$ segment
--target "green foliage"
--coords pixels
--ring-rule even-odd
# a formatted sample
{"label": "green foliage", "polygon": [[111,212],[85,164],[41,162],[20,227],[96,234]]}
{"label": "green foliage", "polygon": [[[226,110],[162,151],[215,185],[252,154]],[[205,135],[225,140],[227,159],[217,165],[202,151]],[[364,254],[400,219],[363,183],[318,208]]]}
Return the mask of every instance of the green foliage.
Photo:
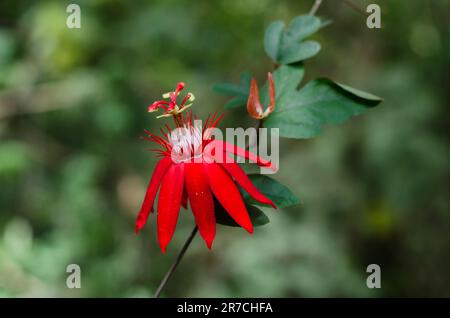
{"label": "green foliage", "polygon": [[[266,31],[264,39],[264,47],[268,55],[276,62],[282,64],[291,64],[300,62],[317,54],[320,49],[320,43],[313,41],[302,41],[307,37],[316,32],[325,25],[320,19],[314,16],[306,15],[302,15],[293,19],[286,29],[283,21],[276,21],[269,25]],[[241,75],[240,83],[236,84],[227,82],[215,84],[212,89],[218,93],[227,96],[232,96],[233,98],[225,104],[224,108],[234,108],[242,106],[246,104],[250,87],[251,75],[248,71]],[[288,79],[284,80],[279,78],[278,82],[286,83]],[[261,91],[267,91],[266,85]]]}
{"label": "green foliage", "polygon": [[[284,95],[289,94],[296,89],[303,78],[305,73],[303,63],[299,63],[294,65],[282,65],[277,68],[273,74],[273,79],[276,87],[275,92],[276,105],[282,100]],[[263,105],[267,105],[269,101],[267,93],[267,81],[262,88],[261,93],[261,101]]]}
{"label": "green foliage", "polygon": [[[277,208],[284,208],[296,205],[300,203],[300,200],[292,193],[290,189],[274,179],[266,175],[254,174],[249,174],[248,176],[254,185],[266,196],[273,201]],[[266,206],[255,200],[251,198],[249,194],[243,190],[241,192],[244,199],[248,203],[257,205]]]}
{"label": "green foliage", "polygon": [[321,47],[319,43],[315,41],[304,41],[304,39],[318,31],[323,25],[320,19],[314,16],[308,15],[302,15],[293,19],[286,28],[284,22],[280,21],[276,21],[269,25],[264,36],[264,47],[269,57],[279,64],[290,64],[302,61],[312,57],[318,53]]}
{"label": "green foliage", "polygon": [[[253,205],[245,203],[246,208],[250,218],[254,227],[262,226],[270,222],[270,221],[266,214],[258,208]],[[215,211],[216,223],[223,225],[234,227],[240,227],[231,217],[215,199]]]}
{"label": "green foliage", "polygon": [[218,93],[227,96],[233,96],[233,98],[227,102],[224,106],[226,108],[233,108],[242,106],[246,104],[248,97],[250,87],[251,79],[251,75],[249,72],[241,73],[240,84],[228,83],[229,82],[215,84],[213,87],[213,90]]}
{"label": "green foliage", "polygon": [[381,99],[371,94],[360,91],[342,84],[338,84],[328,79],[318,79],[310,82],[299,90],[291,90],[283,91],[277,102],[277,106],[276,111],[269,116],[264,122],[266,127],[274,127],[279,128],[280,136],[291,138],[310,138],[319,134],[325,125],[342,123],[351,117],[358,115],[379,104]]}
{"label": "green foliage", "polygon": [[[276,95],[276,110],[264,120],[264,126],[271,128],[279,128],[280,136],[290,138],[309,138],[317,136],[326,125],[342,123],[354,116],[361,114],[370,108],[378,105],[383,100],[376,96],[328,79],[317,79],[310,82],[298,91],[297,88],[304,76],[304,67],[301,61],[316,54],[321,47],[317,42],[309,41],[301,42],[307,37],[319,30],[324,25],[318,17],[307,15],[302,15],[293,19],[285,29],[283,22],[279,21],[274,22],[267,28],[264,39],[264,46],[268,55],[277,62],[281,64],[273,73]],[[248,97],[250,81],[250,75],[246,73],[242,77],[239,85],[229,83],[217,84],[214,88],[217,92],[235,97],[227,103],[226,108],[238,107],[244,105]],[[268,104],[267,87],[267,81],[261,90],[261,100],[264,106]]]}
{"label": "green foliage", "polygon": [[[260,191],[260,192],[273,201],[277,208],[284,208],[299,204],[300,201],[288,188],[269,176],[257,174],[249,174],[248,176],[252,182]],[[268,207],[253,199],[246,191],[239,187],[240,191],[245,203],[248,212],[254,226],[261,226],[270,222],[269,218],[261,210],[253,205]],[[223,225],[233,226],[235,227],[239,226],[228,214],[219,203],[215,199],[215,206],[216,222]]]}

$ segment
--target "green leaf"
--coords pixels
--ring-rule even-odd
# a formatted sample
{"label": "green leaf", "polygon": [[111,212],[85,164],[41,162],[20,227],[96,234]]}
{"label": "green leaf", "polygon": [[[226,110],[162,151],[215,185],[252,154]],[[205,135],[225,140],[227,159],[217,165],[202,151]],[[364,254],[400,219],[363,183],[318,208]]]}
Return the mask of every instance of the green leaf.
{"label": "green leaf", "polygon": [[337,82],[333,82],[337,85],[344,90],[355,96],[360,98],[363,99],[376,102],[377,103],[378,103],[384,100],[382,98],[367,92],[362,91],[343,84]]}
{"label": "green leaf", "polygon": [[[249,174],[248,176],[254,185],[267,197],[273,201],[277,208],[283,208],[299,204],[300,202],[299,198],[292,193],[287,187],[275,180],[266,175],[254,174]],[[267,207],[267,205],[264,205],[250,197],[250,196],[246,191],[242,190],[241,192],[245,202],[251,204],[253,204]]]}
{"label": "green leaf", "polygon": [[309,15],[302,15],[293,19],[285,29],[283,21],[276,21],[270,24],[265,33],[264,40],[264,47],[267,54],[275,61],[281,64],[290,64],[302,61],[315,55],[320,51],[320,43],[313,41],[309,41],[301,42],[307,37],[316,32],[327,23],[321,23],[321,20],[317,17]]}
{"label": "green leaf", "polygon": [[264,40],[264,47],[266,52],[272,59],[276,61],[278,58],[278,53],[279,47],[281,43],[282,32],[285,26],[284,22],[280,21],[275,21],[269,25],[265,33]]}
{"label": "green leaf", "polygon": [[245,105],[247,101],[247,98],[245,98],[242,96],[238,96],[234,98],[233,98],[225,103],[224,106],[225,109],[237,108],[238,107]]}
{"label": "green leaf", "polygon": [[315,55],[320,51],[321,47],[319,43],[315,41],[307,41],[300,43],[291,45],[284,50],[279,59],[279,62],[283,64],[289,64],[304,60],[309,58]]}
{"label": "green leaf", "polygon": [[220,83],[216,84],[213,86],[213,90],[222,95],[226,95],[233,96],[245,93],[240,85],[233,83],[223,82],[225,83]]}
{"label": "green leaf", "polygon": [[[240,227],[231,217],[220,204],[215,198],[215,211],[216,223],[228,226],[236,227]],[[264,225],[270,222],[269,218],[258,208],[252,205],[246,204],[246,207],[251,220],[254,227]]]}
{"label": "green leaf", "polygon": [[[304,68],[302,63],[294,65],[281,65],[274,71],[273,75],[274,83],[275,83],[276,101],[281,100],[282,96],[296,89],[299,84],[302,80],[304,75]],[[261,97],[261,101],[264,106],[268,105],[267,81],[260,91]]]}
{"label": "green leaf", "polygon": [[292,19],[285,31],[282,41],[282,45],[288,45],[289,43],[302,40],[316,32],[321,28],[322,24],[320,18],[310,15],[301,15]]}
{"label": "green leaf", "polygon": [[279,128],[280,136],[291,138],[310,138],[319,134],[325,125],[342,123],[353,116],[358,115],[379,104],[383,100],[376,96],[350,87],[342,84],[339,84],[327,79],[318,79],[308,83],[299,91],[293,90],[285,94],[278,99],[276,109],[264,122],[265,127],[269,127]]}
{"label": "green leaf", "polygon": [[232,96],[234,97],[225,104],[225,108],[233,108],[245,105],[247,101],[250,88],[251,78],[251,74],[248,72],[244,72],[246,73],[241,74],[240,83],[236,84],[227,82],[223,83],[220,83],[213,85],[213,90],[218,93],[222,95],[228,96]]}
{"label": "green leaf", "polygon": [[302,80],[304,76],[304,68],[302,64],[297,65],[282,65],[274,72],[273,76],[275,84],[276,95],[276,99],[280,99],[284,95],[292,91],[296,90],[296,89]]}

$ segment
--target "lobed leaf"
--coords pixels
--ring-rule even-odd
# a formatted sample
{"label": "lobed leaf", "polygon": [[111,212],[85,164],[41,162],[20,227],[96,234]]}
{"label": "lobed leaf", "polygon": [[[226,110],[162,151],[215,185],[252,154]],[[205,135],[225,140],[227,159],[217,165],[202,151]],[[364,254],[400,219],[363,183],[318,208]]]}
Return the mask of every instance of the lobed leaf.
{"label": "lobed leaf", "polygon": [[322,22],[320,18],[310,15],[300,15],[292,20],[286,28],[284,22],[280,21],[276,21],[270,24],[265,33],[264,40],[264,47],[267,54],[276,62],[280,64],[290,64],[299,62],[309,58],[317,54],[320,50],[320,43],[313,41],[302,41],[306,38],[314,33],[327,24]]}
{"label": "lobed leaf", "polygon": [[274,127],[279,128],[280,136],[291,138],[310,138],[319,134],[326,125],[342,123],[353,116],[358,115],[379,104],[383,100],[376,96],[327,79],[318,79],[310,82],[300,90],[292,90],[282,95],[277,101],[277,108],[264,122],[265,127]]}

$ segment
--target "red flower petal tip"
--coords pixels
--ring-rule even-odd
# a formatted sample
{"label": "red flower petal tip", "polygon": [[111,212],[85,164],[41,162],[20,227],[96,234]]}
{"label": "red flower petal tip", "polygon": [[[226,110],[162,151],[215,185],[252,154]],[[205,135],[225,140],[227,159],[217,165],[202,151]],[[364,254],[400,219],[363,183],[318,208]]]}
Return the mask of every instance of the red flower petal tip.
{"label": "red flower petal tip", "polygon": [[206,241],[207,248],[210,250],[212,249],[213,241],[213,240],[209,241]]}

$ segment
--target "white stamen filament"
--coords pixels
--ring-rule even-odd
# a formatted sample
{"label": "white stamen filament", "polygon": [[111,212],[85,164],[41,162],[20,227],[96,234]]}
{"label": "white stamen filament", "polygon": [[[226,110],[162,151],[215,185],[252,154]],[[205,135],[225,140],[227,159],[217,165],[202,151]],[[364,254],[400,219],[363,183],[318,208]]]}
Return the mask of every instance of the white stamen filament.
{"label": "white stamen filament", "polygon": [[190,161],[194,158],[200,158],[202,154],[202,130],[201,126],[197,125],[195,126],[189,126],[179,127],[171,132],[169,136],[169,141],[172,146],[172,151],[171,156],[173,161],[178,163]]}

